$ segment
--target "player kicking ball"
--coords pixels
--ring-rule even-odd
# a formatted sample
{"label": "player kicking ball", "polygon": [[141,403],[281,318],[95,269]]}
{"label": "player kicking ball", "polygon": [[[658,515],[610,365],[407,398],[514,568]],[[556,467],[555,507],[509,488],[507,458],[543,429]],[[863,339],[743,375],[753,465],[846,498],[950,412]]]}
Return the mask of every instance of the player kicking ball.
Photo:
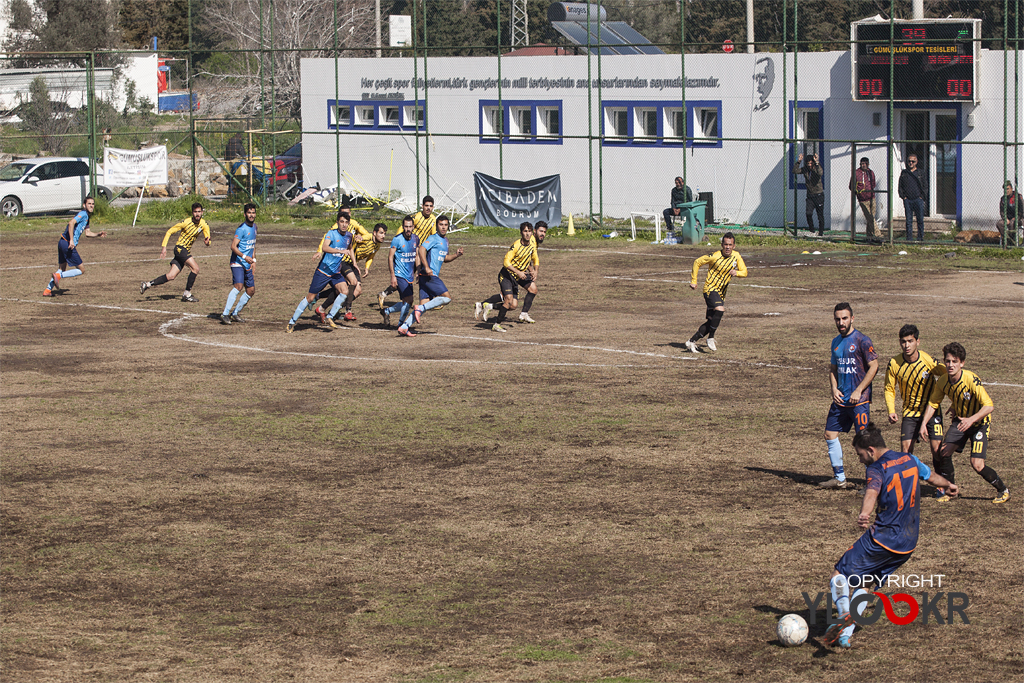
{"label": "player kicking ball", "polygon": [[[930,469],[913,455],[887,450],[881,431],[871,423],[854,437],[853,444],[860,462],[866,466],[867,483],[857,525],[866,531],[836,563],[830,582],[831,594],[838,611],[839,622],[828,629],[823,639],[825,645],[846,649],[851,647],[850,639],[856,626],[850,608],[852,600],[856,601],[857,614],[862,614],[868,600],[856,600],[860,595],[871,595],[862,585],[850,594],[850,577],[872,576],[881,588],[889,576],[909,560],[917,545],[920,525],[920,500],[919,481],[923,480],[937,487],[944,487],[956,496],[958,487]],[[877,508],[875,520],[871,523],[871,512]]]}

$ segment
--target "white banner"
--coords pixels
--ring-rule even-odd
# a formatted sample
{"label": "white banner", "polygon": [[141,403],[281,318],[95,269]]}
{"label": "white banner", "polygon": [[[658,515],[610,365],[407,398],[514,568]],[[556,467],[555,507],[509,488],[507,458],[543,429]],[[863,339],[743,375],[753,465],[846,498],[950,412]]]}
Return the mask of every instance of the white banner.
{"label": "white banner", "polygon": [[166,184],[168,180],[167,147],[160,146],[139,150],[125,150],[105,147],[104,164],[105,184],[110,186],[125,187]]}

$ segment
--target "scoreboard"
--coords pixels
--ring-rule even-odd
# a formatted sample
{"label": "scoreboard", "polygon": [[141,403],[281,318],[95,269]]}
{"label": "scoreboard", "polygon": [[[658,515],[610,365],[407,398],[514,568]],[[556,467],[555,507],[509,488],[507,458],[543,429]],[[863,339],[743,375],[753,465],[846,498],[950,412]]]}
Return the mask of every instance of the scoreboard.
{"label": "scoreboard", "polygon": [[937,102],[962,101],[978,102],[978,58],[980,51],[981,19],[894,20],[891,35],[889,22],[859,22],[851,24],[851,52],[853,69],[852,94],[855,101],[883,100]]}

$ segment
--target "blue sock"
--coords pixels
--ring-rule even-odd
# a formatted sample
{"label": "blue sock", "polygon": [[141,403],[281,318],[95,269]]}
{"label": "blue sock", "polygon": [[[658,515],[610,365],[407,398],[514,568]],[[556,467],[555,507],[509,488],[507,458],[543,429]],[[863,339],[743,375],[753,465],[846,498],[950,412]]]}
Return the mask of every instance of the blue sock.
{"label": "blue sock", "polygon": [[237,305],[234,310],[233,315],[239,315],[242,310],[251,298],[251,297],[247,292],[243,292],[241,296],[238,301]]}
{"label": "blue sock", "polygon": [[84,272],[81,270],[76,268],[71,270],[63,271],[61,275],[62,280],[68,278],[76,277]]}
{"label": "blue sock", "polygon": [[228,294],[227,302],[222,315],[226,316],[230,314],[233,306],[238,298],[240,291],[232,287]]}
{"label": "blue sock", "polygon": [[308,304],[307,300],[304,296],[300,301],[293,315],[289,320],[289,324],[295,324],[301,315],[305,310]]}
{"label": "blue sock", "polygon": [[437,297],[430,300],[426,303],[422,305],[421,313],[443,305],[450,303],[451,299],[447,297]]}
{"label": "blue sock", "polygon": [[328,315],[332,318],[339,312],[347,297],[347,295],[343,294],[339,294],[330,310]]}
{"label": "blue sock", "polygon": [[[856,624],[852,624],[841,630],[841,637],[844,636],[848,638],[853,634]],[[858,615],[862,615],[867,606],[867,601],[860,601],[857,606]],[[867,591],[862,588],[858,588],[852,594],[851,599],[856,598],[860,595],[868,594]],[[847,603],[847,613],[849,610],[849,600]]]}
{"label": "blue sock", "polygon": [[393,314],[401,310],[404,303],[400,301],[385,309],[384,308],[384,312],[388,314]]}
{"label": "blue sock", "polygon": [[400,325],[400,329],[408,329],[411,321],[411,317],[412,305],[408,303],[402,302],[399,315]]}
{"label": "blue sock", "polygon": [[833,601],[836,606],[839,618],[843,618],[849,611],[850,597],[849,588],[849,583],[846,577],[840,574],[833,577],[830,582],[830,589]]}
{"label": "blue sock", "polygon": [[826,440],[829,457],[834,473],[836,479],[841,482],[846,480],[843,463],[843,452],[838,436],[836,439]]}

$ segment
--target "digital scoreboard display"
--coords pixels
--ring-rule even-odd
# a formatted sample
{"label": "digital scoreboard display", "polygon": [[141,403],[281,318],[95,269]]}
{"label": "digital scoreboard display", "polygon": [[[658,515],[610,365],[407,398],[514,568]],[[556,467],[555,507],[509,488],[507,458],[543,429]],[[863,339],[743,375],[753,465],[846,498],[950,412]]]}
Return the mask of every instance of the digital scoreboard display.
{"label": "digital scoreboard display", "polygon": [[947,19],[895,21],[890,35],[890,24],[886,22],[853,23],[851,27],[853,74],[852,93],[854,101],[890,100],[901,101],[978,101],[977,85],[979,44],[981,20]]}

